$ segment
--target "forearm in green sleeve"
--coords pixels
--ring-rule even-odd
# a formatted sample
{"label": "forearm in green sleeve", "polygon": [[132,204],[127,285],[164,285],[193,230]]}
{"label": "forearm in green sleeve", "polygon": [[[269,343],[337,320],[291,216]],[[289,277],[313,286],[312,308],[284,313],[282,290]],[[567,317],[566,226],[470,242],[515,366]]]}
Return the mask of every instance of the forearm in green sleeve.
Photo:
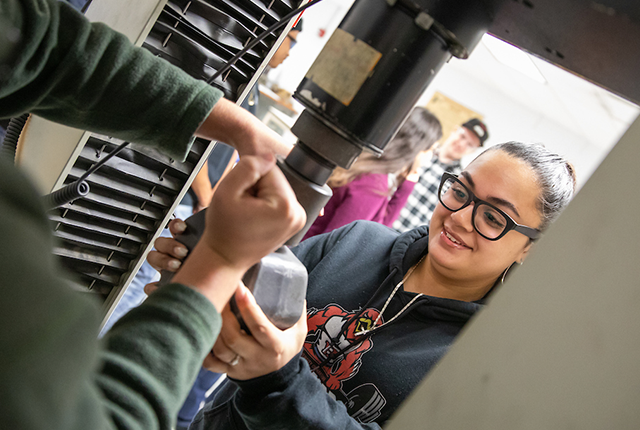
{"label": "forearm in green sleeve", "polygon": [[221,96],[221,92],[203,82],[192,78],[183,71],[156,57],[144,49],[133,46],[125,36],[100,23],[89,23],[85,17],[63,2],[52,0],[0,0],[0,15],[3,19],[0,40],[0,118],[29,112],[66,125],[107,134],[126,140],[154,145],[173,158],[182,160],[188,151],[194,133]]}
{"label": "forearm in green sleeve", "polygon": [[116,323],[105,337],[105,350],[102,354],[103,367],[97,378],[98,384],[105,398],[105,404],[115,423],[127,428],[169,428],[175,424],[177,413],[194,381],[205,357],[212,347],[221,327],[221,318],[211,303],[199,293],[192,289],[178,284],[171,284],[157,290],[140,306],[132,310]]}
{"label": "forearm in green sleeve", "polygon": [[199,293],[182,285],[172,284],[160,290],[114,326],[101,351],[98,341],[99,307],[89,295],[74,291],[63,281],[52,252],[52,239],[49,225],[36,192],[11,164],[0,158],[0,236],[3,242],[0,248],[0,285],[3,293],[0,302],[0,429],[26,429],[69,430],[114,428],[127,429],[169,429],[174,424],[177,413],[206,354],[212,346],[221,326],[221,318],[209,300]]}

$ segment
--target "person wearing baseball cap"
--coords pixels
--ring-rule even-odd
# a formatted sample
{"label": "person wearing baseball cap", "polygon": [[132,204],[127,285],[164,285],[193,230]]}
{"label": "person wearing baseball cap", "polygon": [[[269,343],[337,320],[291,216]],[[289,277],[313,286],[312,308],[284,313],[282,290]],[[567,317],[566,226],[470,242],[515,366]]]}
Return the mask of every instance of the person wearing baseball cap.
{"label": "person wearing baseball cap", "polygon": [[487,127],[480,119],[472,118],[465,122],[448,136],[444,142],[436,147],[417,172],[418,179],[412,193],[409,197],[405,206],[401,211],[399,217],[393,225],[394,229],[400,232],[404,232],[422,225],[428,225],[438,201],[437,194],[439,184],[443,173],[448,172],[458,175],[462,170],[460,160],[466,155],[483,146],[489,136]]}
{"label": "person wearing baseball cap", "polygon": [[483,146],[484,142],[488,139],[488,133],[486,125],[480,120],[476,118],[473,118],[463,124],[462,126],[472,131],[480,140],[480,146]]}
{"label": "person wearing baseball cap", "polygon": [[455,131],[451,133],[447,139],[438,149],[438,156],[441,162],[448,165],[459,164],[460,159],[484,144],[488,137],[488,133],[486,125],[478,119],[474,118],[465,122]]}

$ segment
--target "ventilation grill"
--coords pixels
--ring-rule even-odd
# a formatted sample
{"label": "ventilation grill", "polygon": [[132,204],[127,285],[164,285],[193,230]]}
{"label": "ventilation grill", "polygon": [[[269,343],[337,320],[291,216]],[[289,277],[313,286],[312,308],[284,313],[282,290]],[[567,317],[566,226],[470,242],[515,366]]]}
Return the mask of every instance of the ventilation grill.
{"label": "ventilation grill", "polygon": [[[132,144],[86,179],[92,189],[88,195],[49,213],[58,242],[54,252],[66,267],[76,274],[74,284],[81,291],[90,291],[100,296],[110,307],[146,248],[168,214],[207,149],[209,142],[197,139],[185,162],[181,163],[164,156],[155,150]],[[250,40],[298,6],[284,0],[211,0],[205,1],[169,0],[143,45],[156,55],[165,59],[199,79],[209,79],[218,68],[225,64]],[[236,63],[232,69],[212,84],[224,92],[226,98],[235,101],[261,68],[280,33],[268,37]],[[94,135],[87,141],[64,183],[72,183],[122,142],[106,136]]]}
{"label": "ventilation grill", "polygon": [[[156,55],[183,69],[196,78],[207,80],[220,68],[224,65],[250,41],[284,16],[293,10],[291,2],[280,0],[268,0],[264,2],[259,0],[170,0],[167,4],[143,45]],[[216,87],[222,90],[228,99],[237,100],[244,87],[255,74],[269,50],[276,41],[276,35],[268,37],[238,60],[231,69],[212,83]]]}
{"label": "ventilation grill", "polygon": [[[63,265],[79,275],[81,289],[94,291],[105,298],[110,294],[113,287],[118,286],[123,275],[128,274],[132,262],[136,262],[164,219],[208,145],[206,141],[197,139],[184,163],[180,163],[142,146],[130,145],[87,178],[91,191],[87,196],[50,212],[49,217],[54,224],[54,234],[59,240],[54,252],[62,259]],[[95,163],[104,157],[122,142],[113,138],[93,136],[87,142],[67,178],[66,183],[74,182]]]}

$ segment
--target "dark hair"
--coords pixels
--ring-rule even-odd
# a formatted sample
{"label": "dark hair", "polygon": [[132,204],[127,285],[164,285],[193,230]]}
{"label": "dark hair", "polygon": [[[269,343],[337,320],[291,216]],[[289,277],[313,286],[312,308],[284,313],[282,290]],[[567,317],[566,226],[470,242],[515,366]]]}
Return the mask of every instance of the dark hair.
{"label": "dark hair", "polygon": [[408,170],[412,165],[419,153],[428,149],[442,137],[442,127],[438,119],[426,109],[421,107],[415,107],[404,122],[395,136],[386,146],[383,154],[379,157],[371,153],[365,153],[357,160],[349,170],[337,168],[328,181],[328,185],[334,188],[346,185],[361,175],[371,173],[396,174],[396,180],[399,180],[401,175],[405,175]]}
{"label": "dark hair", "polygon": [[499,150],[503,151],[511,156],[521,160],[531,167],[535,174],[541,191],[539,199],[539,210],[542,216],[542,222],[538,228],[543,231],[556,219],[569,203],[575,193],[576,183],[575,171],[572,165],[562,157],[549,151],[541,144],[526,144],[518,142],[509,142],[489,147],[485,152]]}

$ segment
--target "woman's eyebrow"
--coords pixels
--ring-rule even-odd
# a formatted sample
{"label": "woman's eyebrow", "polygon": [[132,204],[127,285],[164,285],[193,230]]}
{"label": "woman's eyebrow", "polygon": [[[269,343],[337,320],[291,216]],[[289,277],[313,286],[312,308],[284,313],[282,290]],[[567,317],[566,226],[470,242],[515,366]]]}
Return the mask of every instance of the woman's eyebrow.
{"label": "woman's eyebrow", "polygon": [[[502,206],[509,209],[513,211],[518,218],[520,218],[520,215],[515,206],[510,202],[506,200],[496,197],[488,196],[485,200],[497,206]],[[475,188],[475,184],[471,176],[468,172],[464,171],[461,174],[468,183],[469,183],[470,187]]]}
{"label": "woman's eyebrow", "polygon": [[471,176],[468,172],[464,171],[461,174],[470,185],[473,188],[475,188],[475,184]]}

